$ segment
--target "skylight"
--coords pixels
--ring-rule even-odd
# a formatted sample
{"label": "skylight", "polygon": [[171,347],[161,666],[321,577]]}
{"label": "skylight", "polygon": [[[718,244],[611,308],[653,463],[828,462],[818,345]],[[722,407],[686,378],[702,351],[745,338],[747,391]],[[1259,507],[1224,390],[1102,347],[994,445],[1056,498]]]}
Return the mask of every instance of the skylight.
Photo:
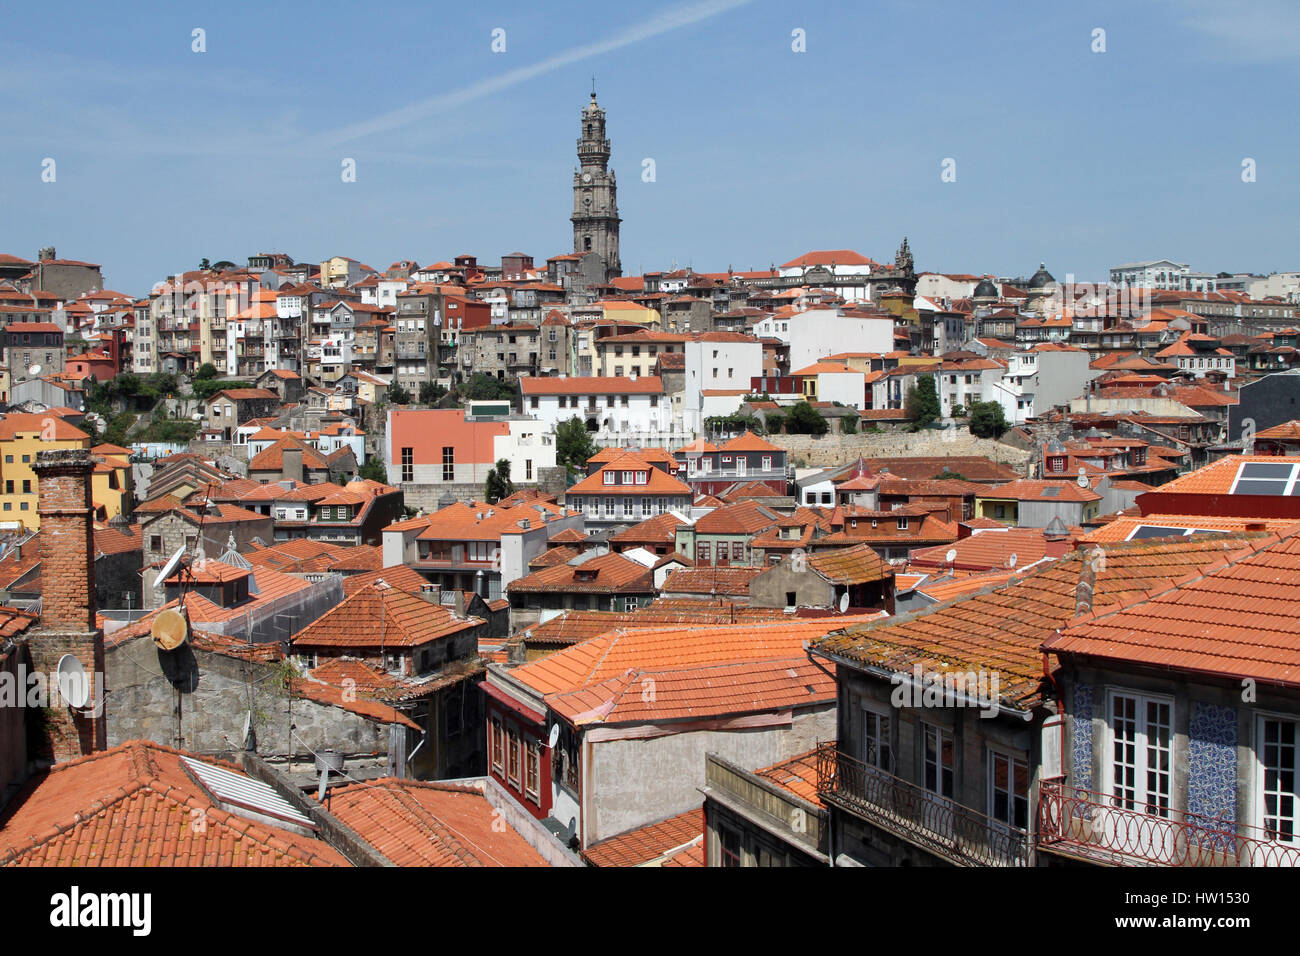
{"label": "skylight", "polygon": [[1153,538],[1173,537],[1212,533],[1227,534],[1227,530],[1219,529],[1206,529],[1140,525],[1131,532],[1126,540],[1135,540]]}

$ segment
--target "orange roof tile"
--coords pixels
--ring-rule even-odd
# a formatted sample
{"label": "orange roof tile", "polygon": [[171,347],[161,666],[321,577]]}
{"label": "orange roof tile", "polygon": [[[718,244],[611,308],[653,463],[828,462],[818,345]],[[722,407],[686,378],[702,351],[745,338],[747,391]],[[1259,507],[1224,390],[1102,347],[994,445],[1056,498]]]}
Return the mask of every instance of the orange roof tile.
{"label": "orange roof tile", "polygon": [[660,589],[665,593],[710,594],[745,596],[749,595],[749,587],[754,577],[767,569],[759,567],[724,567],[703,566],[677,569],[668,575]]}
{"label": "orange roof tile", "polygon": [[501,825],[501,816],[489,803],[481,790],[469,786],[387,778],[333,788],[329,795],[329,810],[397,866],[497,866],[520,867],[547,866],[545,859],[508,823]]}
{"label": "orange roof tile", "polygon": [[1300,551],[1300,539],[1294,535],[1249,541],[1234,540],[1211,565],[1194,568],[1182,579],[1148,591],[1121,608],[1099,608],[1095,614],[1073,622],[1065,630],[1045,641],[1044,648],[1056,653],[1229,677],[1235,680],[1250,678],[1300,687]]}
{"label": "orange roof tile", "polygon": [[477,627],[485,622],[477,618],[459,618],[449,609],[404,590],[375,582],[354,592],[311,624],[293,636],[291,643],[296,647],[415,647]]}
{"label": "orange roof tile", "polygon": [[1031,709],[1041,703],[1042,662],[1039,645],[1075,616],[1076,596],[1085,560],[1092,561],[1096,569],[1092,606],[1101,610],[1168,587],[1169,583],[1222,562],[1223,556],[1241,548],[1240,539],[1220,540],[1216,537],[1171,543],[1099,546],[1105,561],[1097,561],[1077,551],[1057,562],[1040,566],[1008,583],[996,583],[979,592],[936,605],[907,618],[888,619],[847,628],[812,642],[814,650],[841,664],[863,664],[908,673],[918,664],[927,672],[948,669],[982,671],[999,674],[998,692],[1004,705],[1020,710]]}
{"label": "orange roof tile", "polygon": [[[59,765],[29,781],[0,816],[0,865],[78,867],[133,866],[192,866],[215,867],[276,866],[347,866],[347,860],[327,843],[275,825],[253,821],[221,808],[192,778],[180,760],[184,753],[146,741],[133,741]],[[240,768],[203,757],[202,762],[244,777]],[[183,824],[202,812],[206,825],[200,828]]]}
{"label": "orange roof tile", "polygon": [[510,594],[544,592],[627,593],[651,593],[655,589],[651,569],[614,551],[575,565],[561,564],[543,567],[512,582],[507,589]]}
{"label": "orange roof tile", "polygon": [[593,844],[582,853],[583,859],[593,866],[612,867],[627,867],[648,865],[673,855],[702,839],[705,820],[702,806],[664,820],[628,831]]}

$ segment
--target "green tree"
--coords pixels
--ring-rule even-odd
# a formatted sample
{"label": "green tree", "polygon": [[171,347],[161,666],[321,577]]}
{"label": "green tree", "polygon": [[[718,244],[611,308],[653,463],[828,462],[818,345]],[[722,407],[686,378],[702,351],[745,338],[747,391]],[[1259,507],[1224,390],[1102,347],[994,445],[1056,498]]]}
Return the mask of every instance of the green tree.
{"label": "green tree", "polygon": [[918,431],[928,426],[940,416],[940,406],[933,375],[918,376],[916,385],[908,391],[905,406],[905,410],[913,431]]}
{"label": "green tree", "polygon": [[996,402],[971,402],[968,427],[971,434],[983,438],[998,438],[1010,427],[1005,418],[1002,406]]}
{"label": "green tree", "polygon": [[764,421],[765,421],[764,429],[767,434],[780,434],[786,426],[787,419],[785,415],[776,411],[768,411],[765,415]]}
{"label": "green tree", "polygon": [[407,405],[411,404],[411,393],[394,380],[387,391],[387,397],[389,402],[395,405]]}
{"label": "green tree", "polygon": [[566,421],[558,423],[555,428],[556,442],[556,463],[565,467],[570,475],[584,470],[586,463],[598,450],[581,418],[574,417]]}
{"label": "green tree", "polygon": [[428,381],[421,383],[419,390],[419,404],[427,406],[431,406],[435,404],[448,393],[448,389],[444,386],[435,382]]}
{"label": "green tree", "polygon": [[934,480],[966,480],[963,474],[952,471],[946,467],[941,473],[934,476]]}
{"label": "green tree", "polygon": [[851,416],[843,416],[840,420],[840,430],[842,434],[855,434],[858,430],[858,426],[859,420],[857,415]]}
{"label": "green tree", "polygon": [[214,364],[210,363],[203,363],[196,371],[194,377],[195,380],[213,379],[217,377],[218,372]]}
{"label": "green tree", "polygon": [[793,434],[808,434],[819,436],[826,434],[829,430],[829,426],[826,420],[806,401],[801,401],[792,407],[786,425],[786,432]]}
{"label": "green tree", "polygon": [[511,464],[508,459],[503,458],[498,460],[495,467],[488,474],[485,490],[485,499],[490,503],[498,502],[514,493],[514,487],[510,477]]}
{"label": "green tree", "polygon": [[384,483],[388,482],[386,467],[380,457],[372,454],[360,467],[358,473],[358,478]]}
{"label": "green tree", "polygon": [[515,400],[520,394],[518,380],[501,380],[480,371],[461,385],[458,391],[462,400]]}

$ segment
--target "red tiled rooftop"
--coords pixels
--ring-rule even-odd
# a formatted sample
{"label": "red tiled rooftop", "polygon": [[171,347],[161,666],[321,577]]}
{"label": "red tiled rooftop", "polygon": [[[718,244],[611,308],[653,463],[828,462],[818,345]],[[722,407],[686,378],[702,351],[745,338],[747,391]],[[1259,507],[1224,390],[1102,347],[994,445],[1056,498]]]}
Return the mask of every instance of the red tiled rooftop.
{"label": "red tiled rooftop", "polygon": [[701,840],[704,828],[704,814],[701,806],[661,821],[613,836],[592,845],[581,854],[590,865],[605,867],[630,867],[646,865],[673,855]]}

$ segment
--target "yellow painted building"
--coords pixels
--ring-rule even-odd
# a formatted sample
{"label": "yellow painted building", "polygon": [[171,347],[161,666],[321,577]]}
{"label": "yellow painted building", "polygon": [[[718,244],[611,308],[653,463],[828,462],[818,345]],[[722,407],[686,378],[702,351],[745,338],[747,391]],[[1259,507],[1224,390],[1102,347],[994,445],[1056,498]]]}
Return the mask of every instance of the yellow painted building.
{"label": "yellow painted building", "polygon": [[96,520],[105,522],[119,515],[130,511],[133,503],[133,479],[129,456],[131,450],[109,444],[102,444],[92,448],[92,452],[105,460],[96,464],[92,479],[92,492],[96,510]]}
{"label": "yellow painted building", "polygon": [[0,525],[20,521],[26,530],[38,530],[40,522],[37,514],[38,494],[37,477],[31,466],[38,451],[65,449],[90,449],[90,438],[88,434],[56,416],[13,413],[0,418]]}

